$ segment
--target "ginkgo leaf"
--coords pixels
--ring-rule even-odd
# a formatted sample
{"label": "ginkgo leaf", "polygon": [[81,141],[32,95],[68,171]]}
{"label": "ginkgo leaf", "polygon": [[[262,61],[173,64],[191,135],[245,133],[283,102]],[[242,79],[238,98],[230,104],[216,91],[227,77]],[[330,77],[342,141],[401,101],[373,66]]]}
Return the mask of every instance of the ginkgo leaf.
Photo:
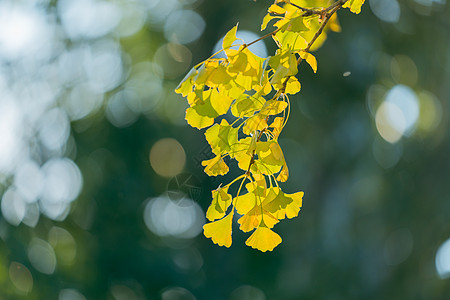
{"label": "ginkgo leaf", "polygon": [[288,81],[286,85],[285,92],[287,94],[294,94],[298,93],[301,89],[301,85],[297,78],[293,76],[291,76]]}
{"label": "ginkgo leaf", "polygon": [[234,42],[237,38],[236,39],[236,34],[238,26],[239,23],[236,25],[230,30],[227,33],[224,37],[222,45],[223,49],[225,50],[231,47]]}
{"label": "ginkgo leaf", "polygon": [[286,102],[282,101],[275,100],[271,99],[271,100],[266,101],[260,111],[261,114],[266,115],[275,115],[279,114],[284,111],[287,107],[288,104]]}
{"label": "ginkgo leaf", "polygon": [[206,213],[206,216],[208,220],[213,221],[220,218],[224,217],[227,210],[231,203],[232,199],[231,195],[229,194],[228,193],[228,187],[227,187],[222,188],[220,187],[215,190],[212,191],[212,195],[213,199]]}
{"label": "ginkgo leaf", "polygon": [[239,229],[243,231],[244,232],[249,232],[256,228],[257,228],[261,221],[261,213],[259,207],[255,206],[250,210],[250,211],[241,217],[238,221],[240,225]]}
{"label": "ginkgo leaf", "polygon": [[224,94],[220,94],[218,90],[216,89],[212,89],[212,91],[210,95],[210,99],[211,105],[218,115],[222,115],[227,113],[233,101],[233,99]]}
{"label": "ginkgo leaf", "polygon": [[224,162],[220,155],[218,155],[212,159],[202,161],[202,165],[205,166],[205,170],[204,168],[205,173],[209,176],[213,176],[224,175],[228,173],[229,169],[228,165]]}
{"label": "ginkgo leaf", "polygon": [[200,129],[211,126],[214,122],[214,118],[212,117],[201,115],[198,112],[195,108],[196,107],[189,107],[186,111],[186,116],[185,118],[189,125],[196,128]]}
{"label": "ginkgo leaf", "polygon": [[285,9],[275,4],[273,4],[268,8],[268,12],[278,14],[283,14],[287,11]]}
{"label": "ginkgo leaf", "polygon": [[253,132],[257,131],[261,131],[268,127],[267,120],[267,115],[261,114],[259,113],[247,119],[243,128],[243,133],[247,135],[249,135]]}
{"label": "ginkgo leaf", "polygon": [[230,125],[228,123],[224,118],[220,124],[216,124],[205,131],[205,135],[206,139],[211,147],[214,154],[219,155],[231,151],[233,145],[237,143],[238,137],[238,128],[234,128]]}
{"label": "ginkgo leaf", "polygon": [[192,68],[186,75],[182,81],[180,83],[175,90],[175,92],[180,94],[184,97],[185,97],[191,92],[192,92],[193,87],[193,83],[192,79],[197,75],[197,70],[194,68]]}
{"label": "ginkgo leaf", "polygon": [[294,54],[291,50],[287,49],[282,51],[277,50],[276,55],[272,56],[269,61],[269,65],[274,69],[274,75],[270,81],[273,85],[281,82],[283,78],[287,76],[291,76],[297,74],[298,70],[297,69],[297,60]]}
{"label": "ginkgo leaf", "polygon": [[244,215],[246,214],[253,208],[257,205],[257,201],[256,196],[254,193],[250,192],[239,196],[234,199],[234,205],[236,209],[239,214]]}
{"label": "ginkgo leaf", "polygon": [[317,61],[315,57],[311,53],[307,53],[307,52],[302,51],[301,50],[300,55],[310,66],[314,72],[315,74],[317,71]]}
{"label": "ginkgo leaf", "polygon": [[260,161],[264,162],[266,164],[271,165],[275,165],[280,167],[285,164],[284,156],[280,146],[279,145],[277,141],[271,141],[261,142],[261,141],[257,143],[256,152]]}
{"label": "ginkgo leaf", "polygon": [[247,47],[241,46],[239,51],[233,56],[229,58],[230,64],[227,70],[231,73],[235,73],[242,72],[246,76],[250,76],[254,77],[259,78],[258,73],[259,75],[262,65],[263,59],[259,57],[249,50]]}
{"label": "ginkgo leaf", "polygon": [[205,224],[203,227],[205,236],[212,239],[212,241],[220,246],[230,247],[232,243],[232,223],[234,212],[233,209],[227,216],[217,221]]}
{"label": "ginkgo leaf", "polygon": [[277,16],[273,16],[269,14],[271,13],[267,13],[263,19],[261,26],[261,31],[263,31],[267,26],[270,21],[274,19],[278,19],[281,17]]}
{"label": "ginkgo leaf", "polygon": [[284,119],[285,118],[280,117],[276,117],[273,122],[269,125],[269,128],[273,128],[272,132],[274,136],[274,140],[278,140],[277,139],[280,134],[283,127]]}
{"label": "ginkgo leaf", "polygon": [[293,200],[286,208],[286,217],[288,218],[292,218],[298,216],[299,211],[302,206],[302,201],[304,193],[305,192],[296,192],[298,193],[290,194],[285,194],[285,195]]}
{"label": "ginkgo leaf", "polygon": [[329,21],[327,25],[332,31],[337,32],[341,32],[341,27],[340,25],[336,14],[335,14],[331,16]]}
{"label": "ginkgo leaf", "polygon": [[289,204],[293,202],[293,199],[289,197],[278,187],[273,187],[268,190],[267,196],[264,200],[262,204],[263,208],[269,212],[275,217],[280,220],[285,218],[286,207],[287,208]]}
{"label": "ginkgo leaf", "polygon": [[[278,31],[273,37],[276,42],[284,49],[289,49],[292,51],[298,51],[307,47],[308,43],[306,38],[305,37],[306,33],[298,34],[300,33],[289,31]],[[287,26],[288,24],[284,25]]]}
{"label": "ginkgo leaf", "polygon": [[246,245],[259,250],[263,252],[271,251],[278,245],[282,242],[281,237],[276,233],[270,229],[264,226],[259,226],[253,233],[246,241]]}
{"label": "ginkgo leaf", "polygon": [[289,176],[289,171],[286,163],[282,167],[282,168],[276,179],[277,181],[282,182],[286,182]]}
{"label": "ginkgo leaf", "polygon": [[237,117],[248,117],[253,115],[255,111],[257,111],[261,109],[266,101],[264,98],[260,97],[251,96],[244,94],[243,94],[232,104],[231,109],[232,114]]}
{"label": "ginkgo leaf", "polygon": [[350,8],[350,11],[354,13],[358,14],[361,12],[361,8],[365,1],[366,0],[349,0],[342,6],[345,8]]}
{"label": "ginkgo leaf", "polygon": [[230,157],[235,158],[238,162],[238,167],[243,170],[247,171],[248,168],[252,157],[252,151],[254,150],[249,151],[250,148],[252,143],[252,138],[250,137],[246,137],[248,138],[241,139],[234,145],[233,145],[231,150],[230,153]]}
{"label": "ginkgo leaf", "polygon": [[311,30],[305,25],[305,24],[302,16],[297,16],[299,17],[290,18],[290,22],[287,24],[285,26],[284,30],[296,33],[298,33]]}

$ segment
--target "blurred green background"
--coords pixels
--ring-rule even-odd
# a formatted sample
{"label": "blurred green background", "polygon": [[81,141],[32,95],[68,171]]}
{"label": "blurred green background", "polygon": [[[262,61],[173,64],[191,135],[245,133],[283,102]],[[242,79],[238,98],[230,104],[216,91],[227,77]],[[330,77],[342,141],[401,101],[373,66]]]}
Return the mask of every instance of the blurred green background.
{"label": "blurred green background", "polygon": [[[303,63],[298,74],[303,91],[291,98],[291,117],[280,139],[291,175],[284,187],[285,192],[305,191],[303,207],[298,218],[279,223],[275,228],[284,240],[273,252],[261,253],[243,245],[247,236],[234,227],[232,248],[219,247],[201,235],[205,212],[210,202],[210,192],[223,180],[206,177],[199,162],[211,155],[202,132],[189,127],[184,120],[186,100],[172,92],[187,71],[195,64],[210,56],[218,40],[239,21],[240,34],[248,43],[256,34],[270,1],[226,0],[71,0],[1,0],[0,5],[0,299],[57,299],[61,300],[110,299],[450,299],[450,131],[448,126],[450,97],[450,4],[445,0],[367,0],[360,15],[339,11],[342,33],[330,33],[324,46],[316,52],[320,68],[316,75]],[[274,53],[273,41],[267,40],[252,48],[261,55]],[[236,167],[224,181],[238,174]]]}

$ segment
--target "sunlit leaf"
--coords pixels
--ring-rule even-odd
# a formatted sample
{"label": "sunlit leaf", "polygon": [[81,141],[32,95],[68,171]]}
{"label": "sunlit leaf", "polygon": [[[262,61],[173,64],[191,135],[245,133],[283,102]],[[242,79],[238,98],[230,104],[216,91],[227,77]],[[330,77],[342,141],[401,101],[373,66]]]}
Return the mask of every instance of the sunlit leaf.
{"label": "sunlit leaf", "polygon": [[197,106],[193,107],[189,107],[186,111],[186,116],[185,118],[189,125],[196,128],[201,129],[210,126],[215,123],[214,122],[214,117],[211,117],[199,114],[200,113],[196,110]]}
{"label": "sunlit leaf", "polygon": [[251,96],[244,94],[243,94],[232,104],[231,109],[232,114],[237,117],[248,117],[253,115],[255,111],[256,111],[260,110],[263,106],[266,100],[264,98],[260,97]]}
{"label": "sunlit leaf", "polygon": [[236,34],[238,26],[238,24],[228,31],[223,40],[222,46],[225,50],[231,47],[234,42],[237,38],[236,39]]}
{"label": "sunlit leaf", "polygon": [[294,94],[298,93],[301,89],[301,85],[297,78],[293,76],[291,76],[288,81],[286,85],[285,93],[288,94]]}
{"label": "sunlit leaf", "polygon": [[206,139],[210,145],[214,154],[219,155],[231,151],[233,145],[237,144],[238,134],[238,129],[234,128],[230,125],[228,123],[224,118],[220,124],[216,124],[208,129],[205,133]]}
{"label": "sunlit leaf", "polygon": [[274,4],[272,5],[268,8],[269,13],[270,12],[271,13],[280,14],[284,14],[286,10],[275,4]]}
{"label": "sunlit leaf", "polygon": [[366,0],[349,0],[342,6],[345,8],[350,8],[350,11],[354,13],[358,14],[361,12],[361,8],[365,1]]}
{"label": "sunlit leaf", "polygon": [[289,172],[288,169],[287,164],[284,164],[282,167],[282,168],[276,179],[277,181],[282,182],[286,182],[289,176]]}
{"label": "sunlit leaf", "polygon": [[272,132],[274,136],[275,141],[276,140],[280,134],[283,127],[284,119],[285,118],[280,117],[276,117],[273,122],[269,125],[269,128],[273,128]]}
{"label": "sunlit leaf", "polygon": [[205,236],[212,239],[212,241],[220,246],[230,247],[232,243],[232,223],[234,212],[233,209],[227,216],[220,220],[205,224],[203,227]]}
{"label": "sunlit leaf", "polygon": [[290,194],[284,194],[288,197],[289,197],[293,200],[286,208],[286,217],[288,218],[292,218],[298,216],[299,211],[302,206],[302,201],[304,193],[305,192],[296,192],[298,193]]}
{"label": "sunlit leaf", "polygon": [[192,68],[186,75],[185,77],[180,83],[174,91],[180,94],[184,97],[186,97],[191,91],[192,93],[193,85],[193,79],[196,75],[197,74],[197,70],[194,68]]}
{"label": "sunlit leaf", "polygon": [[216,89],[212,89],[212,91],[210,95],[210,99],[211,105],[218,115],[221,115],[226,114],[230,107],[233,100],[232,98],[222,93],[222,94]]}
{"label": "sunlit leaf", "polygon": [[213,198],[212,202],[208,208],[206,215],[207,219],[211,221],[224,217],[227,210],[231,203],[232,198],[230,194],[228,194],[228,187],[220,187],[212,191],[212,198]]}
{"label": "sunlit leaf", "polygon": [[263,252],[271,251],[278,245],[283,241],[280,236],[269,228],[260,225],[246,241],[246,245],[259,250]]}
{"label": "sunlit leaf", "polygon": [[316,58],[312,54],[302,51],[301,50],[300,54],[303,59],[308,63],[314,72],[315,74],[317,71],[317,62]]}
{"label": "sunlit leaf", "polygon": [[204,168],[205,173],[209,176],[213,176],[224,175],[229,172],[229,168],[227,165],[223,160],[220,155],[218,155],[212,159],[208,160],[202,161],[202,165],[205,166],[205,170]]}

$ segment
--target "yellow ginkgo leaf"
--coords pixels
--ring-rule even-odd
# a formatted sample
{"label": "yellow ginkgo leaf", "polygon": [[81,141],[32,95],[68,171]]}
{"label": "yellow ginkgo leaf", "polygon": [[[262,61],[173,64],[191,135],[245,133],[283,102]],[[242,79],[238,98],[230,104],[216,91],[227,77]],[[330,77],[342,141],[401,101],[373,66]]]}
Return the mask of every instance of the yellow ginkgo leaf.
{"label": "yellow ginkgo leaf", "polygon": [[232,243],[232,223],[234,212],[235,211],[231,211],[228,215],[220,220],[209,223],[203,226],[205,236],[212,239],[212,241],[220,246],[230,247]]}
{"label": "yellow ginkgo leaf", "polygon": [[221,95],[217,89],[213,89],[211,93],[210,98],[211,105],[218,115],[221,115],[226,114],[230,107],[232,102],[233,102],[233,99],[222,93]]}
{"label": "yellow ginkgo leaf", "polygon": [[271,251],[278,245],[282,242],[281,237],[276,233],[263,225],[259,226],[253,233],[246,241],[246,245],[259,250],[263,252]]}
{"label": "yellow ginkgo leaf", "polygon": [[206,216],[208,220],[213,221],[221,218],[225,216],[226,211],[230,205],[232,199],[230,194],[228,194],[228,187],[224,187],[224,188],[219,187],[218,189],[212,191],[212,195],[213,199],[206,213]]}
{"label": "yellow ginkgo leaf", "polygon": [[268,12],[278,14],[283,14],[287,11],[283,8],[282,8],[279,6],[275,4],[273,4],[268,8]]}
{"label": "yellow ginkgo leaf", "polygon": [[238,136],[238,128],[234,128],[230,125],[228,123],[224,118],[220,124],[216,124],[206,130],[205,135],[206,139],[211,147],[213,154],[220,155],[231,151],[233,145],[237,144]]}
{"label": "yellow ginkgo leaf", "polygon": [[192,68],[182,81],[180,83],[175,90],[175,92],[180,94],[185,97],[192,91],[193,87],[193,83],[192,79],[196,76],[197,72],[198,71],[194,68]]}
{"label": "yellow ginkgo leaf", "polygon": [[310,66],[314,72],[315,74],[317,71],[317,61],[315,57],[311,53],[307,53],[307,52],[302,51],[301,50],[300,55]]}
{"label": "yellow ginkgo leaf", "polygon": [[243,195],[237,196],[234,200],[234,205],[236,209],[239,214],[244,215],[246,214],[253,208],[257,205],[257,201],[256,196],[254,193],[250,192]]}
{"label": "yellow ginkgo leaf", "polygon": [[288,164],[284,164],[281,170],[276,179],[277,181],[282,182],[286,182],[289,176],[289,171],[287,165]]}
{"label": "yellow ginkgo leaf", "polygon": [[302,200],[304,193],[305,192],[296,192],[298,193],[290,194],[285,194],[285,196],[291,198],[293,201],[289,204],[287,206],[285,212],[286,210],[286,217],[289,218],[293,218],[297,216],[302,206]]}
{"label": "yellow ginkgo leaf", "polygon": [[266,115],[259,113],[247,119],[243,128],[243,133],[247,135],[249,135],[257,130],[260,131],[264,130],[268,126],[267,121],[267,115]]}
{"label": "yellow ginkgo leaf", "polygon": [[251,96],[246,94],[242,94],[231,106],[231,111],[234,116],[239,117],[249,117],[253,115],[255,111],[256,111],[260,110],[263,106],[266,100],[265,99],[261,97],[257,98],[253,95]]}
{"label": "yellow ginkgo leaf", "polygon": [[365,1],[366,0],[349,0],[342,6],[345,8],[350,8],[350,11],[354,13],[358,14],[361,12],[361,8]]}
{"label": "yellow ginkgo leaf", "polygon": [[236,35],[238,24],[237,24],[229,31],[228,31],[223,40],[223,41],[222,45],[224,50],[230,48],[236,39]]}
{"label": "yellow ginkgo leaf", "polygon": [[208,160],[202,161],[202,165],[207,167],[204,168],[205,173],[209,176],[213,176],[224,175],[229,172],[229,168],[227,165],[223,160],[220,155],[218,155],[212,159]]}
{"label": "yellow ginkgo leaf", "polygon": [[298,93],[301,89],[301,85],[297,78],[293,76],[291,76],[288,81],[286,85],[285,92],[287,94],[294,94]]}
{"label": "yellow ginkgo leaf", "polygon": [[274,136],[274,140],[278,140],[277,139],[280,134],[283,127],[284,118],[280,117],[276,117],[272,123],[270,124],[269,128],[271,128],[273,129],[272,132]]}
{"label": "yellow ginkgo leaf", "polygon": [[207,116],[203,115],[200,115],[196,109],[192,107],[188,107],[186,111],[186,116],[185,118],[189,125],[196,128],[200,129],[211,126],[214,122],[214,118],[212,117]]}
{"label": "yellow ginkgo leaf", "polygon": [[268,23],[273,19],[278,19],[281,17],[277,16],[272,16],[269,12],[268,15],[267,13],[263,19],[261,26],[261,30],[262,32],[265,28],[266,29]]}
{"label": "yellow ginkgo leaf", "polygon": [[239,229],[243,231],[244,232],[248,232],[258,227],[258,226],[261,222],[261,215],[259,207],[256,206],[238,220],[238,222],[240,225]]}

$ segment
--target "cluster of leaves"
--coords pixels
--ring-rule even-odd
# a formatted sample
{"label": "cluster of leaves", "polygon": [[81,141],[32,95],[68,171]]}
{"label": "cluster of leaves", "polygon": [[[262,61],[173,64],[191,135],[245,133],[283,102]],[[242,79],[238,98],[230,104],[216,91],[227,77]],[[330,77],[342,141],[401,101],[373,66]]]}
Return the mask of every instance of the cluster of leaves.
{"label": "cluster of leaves", "polygon": [[[296,217],[302,205],[303,192],[287,194],[280,189],[279,182],[285,182],[289,175],[288,168],[278,138],[289,117],[289,96],[300,91],[301,85],[296,76],[300,62],[305,60],[316,73],[317,63],[316,59],[310,52],[318,48],[325,41],[327,30],[340,31],[335,12],[342,7],[348,7],[352,12],[359,13],[364,0],[339,0],[331,4],[326,0],[278,0],[270,6],[261,26],[261,30],[265,29],[270,21],[277,21],[273,24],[274,30],[249,44],[242,44],[236,36],[237,25],[226,34],[223,41],[223,50],[227,58],[215,58],[215,55],[194,67],[186,76],[175,91],[187,98],[190,107],[186,111],[186,120],[192,126],[199,129],[209,127],[204,133],[215,157],[201,162],[209,176],[225,175],[230,170],[224,158],[228,157],[236,160],[243,174],[231,182],[212,191],[213,200],[207,211],[206,216],[210,223],[204,225],[204,234],[218,245],[230,247],[232,243],[232,224],[235,210],[240,216],[238,222],[242,231],[247,232],[254,231],[245,244],[263,251],[272,251],[283,239],[271,229],[282,219]],[[268,37],[272,37],[278,47],[274,55],[266,58],[258,57],[247,48],[252,44]],[[241,182],[234,198],[229,192],[229,186]],[[226,120],[235,117],[231,124]]]}

